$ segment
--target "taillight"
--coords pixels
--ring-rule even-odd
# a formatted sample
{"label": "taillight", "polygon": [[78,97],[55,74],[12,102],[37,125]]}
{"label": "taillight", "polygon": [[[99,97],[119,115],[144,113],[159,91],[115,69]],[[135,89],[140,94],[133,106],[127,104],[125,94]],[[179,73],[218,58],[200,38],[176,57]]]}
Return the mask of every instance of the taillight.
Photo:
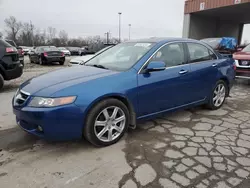
{"label": "taillight", "polygon": [[7,47],[6,49],[6,53],[10,53],[18,51],[16,49],[16,48],[11,47]]}
{"label": "taillight", "polygon": [[24,50],[21,50],[21,54],[24,55]]}
{"label": "taillight", "polygon": [[62,56],[66,56],[65,55],[62,51]]}
{"label": "taillight", "polygon": [[233,67],[233,68],[236,72],[236,62],[234,62]]}
{"label": "taillight", "polygon": [[44,56],[47,57],[48,56],[47,52],[44,52]]}

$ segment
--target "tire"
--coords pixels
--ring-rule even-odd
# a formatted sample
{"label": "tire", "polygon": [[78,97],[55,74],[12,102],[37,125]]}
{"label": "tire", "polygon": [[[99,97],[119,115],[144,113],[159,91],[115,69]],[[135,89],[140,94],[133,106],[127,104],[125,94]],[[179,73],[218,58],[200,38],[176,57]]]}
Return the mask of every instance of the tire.
{"label": "tire", "polygon": [[40,66],[41,65],[44,65],[44,62],[40,56],[39,61]]}
{"label": "tire", "polygon": [[[207,105],[208,108],[212,110],[216,110],[220,108],[221,108],[224,103],[228,92],[228,87],[224,80],[219,80],[216,84],[210,96],[209,101]],[[220,89],[220,94],[217,97],[217,99],[215,99],[216,95],[215,91],[216,93],[217,91],[217,94]],[[221,89],[218,87],[222,87],[225,89]]]}
{"label": "tire", "polygon": [[0,72],[0,90],[3,88],[4,84],[4,79],[2,75],[1,74]]}
{"label": "tire", "polygon": [[[119,141],[123,136],[127,130],[129,125],[129,112],[125,104],[120,101],[119,100],[110,98],[102,101],[95,105],[90,111],[87,116],[83,130],[83,134],[86,140],[87,140],[94,145],[99,147],[102,146],[108,146],[113,144]],[[108,112],[108,117],[112,119],[108,121],[105,121],[106,117],[103,112],[105,111],[106,109]],[[117,114],[113,119],[111,114],[116,110],[111,111],[113,110],[111,109],[116,109],[114,108],[119,109],[116,114]],[[122,120],[115,125],[111,123],[118,120],[118,118],[122,118],[122,116],[124,120]],[[100,122],[105,122],[103,125],[99,126],[95,126],[97,120]],[[102,138],[98,138],[98,133],[101,134],[99,133],[103,132],[102,136],[99,136]],[[107,136],[107,140],[103,140],[105,136]],[[110,131],[112,136],[110,138],[109,136]],[[119,128],[119,132],[117,131],[117,127]],[[101,118],[103,118],[103,121],[101,121]],[[113,132],[114,134],[114,138],[112,138],[113,136]],[[105,129],[106,131],[103,130]]]}
{"label": "tire", "polygon": [[58,62],[60,63],[60,65],[64,65],[65,61]]}

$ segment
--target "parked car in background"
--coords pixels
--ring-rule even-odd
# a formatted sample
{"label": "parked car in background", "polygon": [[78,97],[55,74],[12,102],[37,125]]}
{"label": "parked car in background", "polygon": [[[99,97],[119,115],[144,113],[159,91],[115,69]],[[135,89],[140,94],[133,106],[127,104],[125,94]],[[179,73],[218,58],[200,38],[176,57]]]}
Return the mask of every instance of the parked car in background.
{"label": "parked car in background", "polygon": [[87,61],[92,58],[111,48],[112,47],[114,46],[108,46],[106,47],[94,54],[85,55],[83,56],[71,59],[70,62],[69,66],[82,65]]}
{"label": "parked car in background", "polygon": [[23,72],[23,64],[20,63],[19,56],[17,49],[13,46],[8,43],[4,40],[0,39],[0,90],[2,89],[4,84],[4,80],[9,80],[17,78],[21,76]]}
{"label": "parked car in background", "polygon": [[30,47],[21,46],[21,47],[23,51],[24,55],[28,55],[28,53],[30,49]]}
{"label": "parked car in background", "polygon": [[34,52],[36,47],[31,47],[28,52],[29,53],[27,53],[29,57],[30,55],[30,54]]}
{"label": "parked car in background", "polygon": [[83,47],[81,49],[81,56],[90,55],[96,54],[95,53],[95,52],[90,50],[87,46]]}
{"label": "parked car in background", "polygon": [[16,43],[12,40],[6,40],[8,39],[4,40],[9,43],[11,46],[15,47],[18,51],[19,59],[21,64],[24,65],[24,53],[22,48],[16,45]]}
{"label": "parked car in background", "polygon": [[137,121],[154,118],[167,112],[205,104],[213,110],[220,108],[229,94],[235,78],[234,60],[225,58],[219,55],[210,47],[198,41],[189,39],[178,39],[168,38],[164,39],[153,38],[142,40],[138,40],[121,43],[91,59],[84,65],[59,70],[45,74],[29,80],[21,85],[13,99],[13,111],[16,116],[17,124],[29,133],[48,140],[66,140],[79,139],[83,136],[91,143],[98,146],[107,146],[116,143],[124,134],[129,126],[135,128]]}
{"label": "parked car in background", "polygon": [[81,48],[77,47],[68,47],[66,48],[70,51],[71,55],[74,55],[72,56],[77,55],[75,56],[81,55]]}
{"label": "parked car in background", "polygon": [[64,47],[58,47],[58,51],[59,50],[65,54],[65,56],[70,56],[71,54],[71,52],[67,49]]}
{"label": "parked car in background", "polygon": [[234,53],[233,58],[235,59],[236,65],[236,78],[250,79],[250,43],[249,45],[244,48],[244,49],[239,52]]}
{"label": "parked car in background", "polygon": [[39,46],[41,47],[36,47],[34,51],[31,52],[29,58],[30,56],[30,62],[33,63],[39,63],[40,65],[49,64],[55,62],[59,62],[61,66],[62,65],[63,65],[65,61],[65,57],[64,53],[60,51],[54,46]]}
{"label": "parked car in background", "polygon": [[229,37],[222,37],[220,38],[207,38],[200,40],[203,42],[207,44],[213,48],[216,51],[225,57],[229,57],[232,58],[234,53],[237,51],[237,43],[235,38]]}

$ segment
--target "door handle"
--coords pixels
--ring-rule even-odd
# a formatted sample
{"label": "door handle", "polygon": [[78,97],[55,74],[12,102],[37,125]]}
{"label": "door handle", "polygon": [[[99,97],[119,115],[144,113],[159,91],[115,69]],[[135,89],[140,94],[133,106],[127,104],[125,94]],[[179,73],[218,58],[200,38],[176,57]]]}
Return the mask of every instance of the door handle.
{"label": "door handle", "polygon": [[189,72],[186,70],[182,70],[178,73],[181,74],[185,74]]}
{"label": "door handle", "polygon": [[217,64],[215,63],[212,64],[213,67],[217,67]]}

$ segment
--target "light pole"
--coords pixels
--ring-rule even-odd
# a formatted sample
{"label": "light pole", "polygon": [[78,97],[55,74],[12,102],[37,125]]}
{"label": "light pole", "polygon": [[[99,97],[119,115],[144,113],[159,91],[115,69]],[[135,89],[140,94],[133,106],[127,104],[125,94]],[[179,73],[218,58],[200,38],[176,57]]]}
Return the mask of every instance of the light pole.
{"label": "light pole", "polygon": [[129,41],[131,37],[131,24],[127,25],[129,26]]}
{"label": "light pole", "polygon": [[122,12],[118,12],[119,18],[119,42],[121,42],[121,18]]}

